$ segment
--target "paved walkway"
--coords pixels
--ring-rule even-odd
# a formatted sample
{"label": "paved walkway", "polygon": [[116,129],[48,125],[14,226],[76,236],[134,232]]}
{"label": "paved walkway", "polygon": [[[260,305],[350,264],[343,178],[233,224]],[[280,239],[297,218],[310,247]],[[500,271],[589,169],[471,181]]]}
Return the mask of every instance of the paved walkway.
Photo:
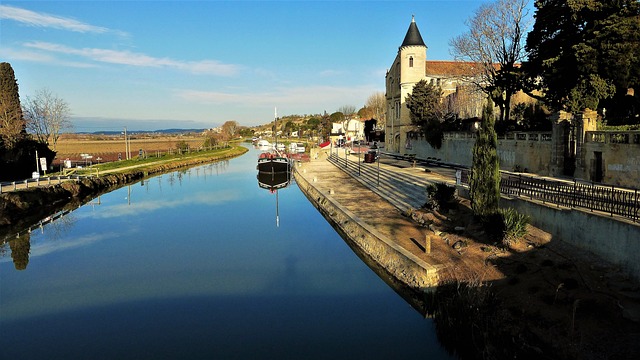
{"label": "paved walkway", "polygon": [[0,193],[5,193],[19,190],[29,188],[45,186],[56,185],[66,181],[76,181],[80,178],[76,175],[66,176],[59,176],[45,176],[38,179],[26,179],[21,181],[5,182],[0,183]]}
{"label": "paved walkway", "polygon": [[[317,155],[312,153],[310,162],[297,164],[297,172],[320,191],[330,196],[359,219],[373,228],[428,264],[440,268],[449,266],[451,257],[457,254],[445,241],[447,237],[454,239],[454,235],[444,234],[435,238],[432,242],[430,254],[425,253],[424,241],[427,234],[433,234],[430,230],[417,224],[405,215],[408,209],[418,209],[426,202],[426,186],[431,183],[440,182],[454,183],[455,172],[446,168],[443,174],[426,171],[424,167],[414,167],[407,161],[382,158],[380,162],[359,164],[357,155],[348,155],[346,163],[344,152],[336,155],[335,150],[333,156],[323,150]],[[469,259],[482,263],[482,259]]]}

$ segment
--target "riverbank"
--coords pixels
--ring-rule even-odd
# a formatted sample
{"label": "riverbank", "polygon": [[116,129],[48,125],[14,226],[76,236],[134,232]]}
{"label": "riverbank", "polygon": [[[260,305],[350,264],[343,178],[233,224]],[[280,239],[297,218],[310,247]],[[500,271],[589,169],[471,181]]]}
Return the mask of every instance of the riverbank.
{"label": "riverbank", "polygon": [[[599,359],[603,358],[630,359],[640,354],[640,294],[638,285],[613,266],[592,255],[579,251],[540,229],[530,227],[528,236],[509,250],[488,243],[479,225],[474,222],[466,199],[460,199],[458,209],[444,214],[419,209],[426,200],[424,185],[430,182],[454,182],[451,174],[442,175],[431,169],[415,168],[405,162],[384,160],[377,174],[373,164],[359,164],[358,175],[352,165],[350,176],[330,162],[325,154],[319,154],[318,158],[296,169],[296,180],[307,196],[336,227],[347,228],[342,233],[348,243],[357,246],[390,274],[415,291],[431,291],[424,297],[428,313],[434,316],[440,339],[445,346],[467,358],[502,358]],[[349,229],[356,226],[350,223],[359,224],[361,229],[372,229],[372,234],[381,234],[396,246],[437,270],[436,284],[428,287],[413,280],[414,269],[405,269],[407,262],[399,262],[385,252],[367,245],[373,243],[368,235]],[[426,234],[431,238],[430,254],[425,251]],[[336,206],[342,207],[347,211],[336,211]]]}
{"label": "riverbank", "polygon": [[51,214],[70,208],[75,208],[99,195],[140,180],[149,176],[182,168],[228,159],[239,156],[247,152],[247,148],[240,146],[232,146],[232,147],[209,152],[187,154],[179,158],[143,163],[105,171],[99,176],[83,177],[78,180],[49,185],[44,185],[7,193],[0,194],[0,233],[9,233],[17,231],[30,225]]}

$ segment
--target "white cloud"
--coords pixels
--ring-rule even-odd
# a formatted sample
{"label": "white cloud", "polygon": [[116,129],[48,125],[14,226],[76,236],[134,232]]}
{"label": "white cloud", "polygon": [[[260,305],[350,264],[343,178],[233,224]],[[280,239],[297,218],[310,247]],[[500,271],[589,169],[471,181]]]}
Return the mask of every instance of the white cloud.
{"label": "white cloud", "polygon": [[21,60],[26,61],[60,65],[69,67],[82,68],[92,68],[97,67],[97,65],[84,62],[67,61],[61,60],[51,55],[36,51],[26,50],[16,50],[9,48],[3,48],[3,54],[7,59],[14,60]]}
{"label": "white cloud", "polygon": [[249,104],[259,106],[278,104],[294,104],[297,106],[307,106],[314,108],[319,105],[326,104],[335,104],[337,106],[352,102],[357,105],[363,102],[360,98],[365,99],[373,93],[379,91],[375,86],[365,85],[343,87],[333,86],[316,86],[284,87],[274,88],[272,92],[240,92],[236,93],[213,91],[185,90],[175,90],[175,96],[186,101],[197,103],[210,104]]}
{"label": "white cloud", "polygon": [[91,215],[92,218],[99,219],[130,216],[144,212],[148,212],[162,209],[175,208],[185,206],[190,206],[196,204],[204,204],[208,205],[215,204],[221,204],[234,201],[241,197],[240,193],[229,191],[223,192],[201,193],[173,200],[161,200],[133,201],[132,205],[124,204],[111,205],[103,208],[101,212]]}
{"label": "white cloud", "polygon": [[113,32],[118,33],[121,35],[126,35],[126,34],[103,27],[96,26],[84,23],[73,19],[61,17],[44,13],[40,13],[24,9],[6,5],[0,5],[0,19],[13,20],[25,24],[29,26],[38,27],[53,28],[83,33],[104,33]]}
{"label": "white cloud", "polygon": [[74,48],[59,44],[45,42],[36,41],[23,44],[27,47],[43,51],[69,55],[79,56],[93,61],[114,64],[142,67],[165,68],[171,68],[196,74],[204,74],[226,76],[233,75],[238,72],[238,65],[226,64],[213,60],[191,61],[184,61],[167,58],[159,58],[140,53],[136,53],[128,51],[115,50],[95,48]]}

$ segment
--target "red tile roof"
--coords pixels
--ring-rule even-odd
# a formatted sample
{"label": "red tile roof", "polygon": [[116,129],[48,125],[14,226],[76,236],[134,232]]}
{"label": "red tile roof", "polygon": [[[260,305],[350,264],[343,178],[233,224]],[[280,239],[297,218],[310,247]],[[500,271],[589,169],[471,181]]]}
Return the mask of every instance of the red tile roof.
{"label": "red tile roof", "polygon": [[425,66],[426,64],[426,75],[431,76],[470,76],[476,74],[480,70],[476,63],[472,62],[452,61],[439,61],[427,60]]}

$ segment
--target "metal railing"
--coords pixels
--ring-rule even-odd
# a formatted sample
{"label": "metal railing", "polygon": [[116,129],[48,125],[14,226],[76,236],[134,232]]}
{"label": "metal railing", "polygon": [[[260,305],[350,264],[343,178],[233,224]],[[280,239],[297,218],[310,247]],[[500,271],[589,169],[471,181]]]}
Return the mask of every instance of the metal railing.
{"label": "metal railing", "polygon": [[17,190],[19,186],[21,189],[23,184],[25,189],[26,188],[37,186],[46,185],[58,184],[63,181],[74,180],[78,180],[86,176],[78,175],[62,175],[60,176],[50,176],[33,179],[27,179],[18,181],[4,182],[0,182],[0,193]]}
{"label": "metal railing", "polygon": [[[500,187],[501,193],[510,196],[519,197],[571,208],[579,208],[606,213],[611,216],[620,216],[636,222],[640,222],[640,195],[637,189],[626,189],[613,186],[585,182],[554,180],[529,176],[518,174],[502,173]],[[462,180],[463,184],[469,184],[469,170],[464,170]]]}

